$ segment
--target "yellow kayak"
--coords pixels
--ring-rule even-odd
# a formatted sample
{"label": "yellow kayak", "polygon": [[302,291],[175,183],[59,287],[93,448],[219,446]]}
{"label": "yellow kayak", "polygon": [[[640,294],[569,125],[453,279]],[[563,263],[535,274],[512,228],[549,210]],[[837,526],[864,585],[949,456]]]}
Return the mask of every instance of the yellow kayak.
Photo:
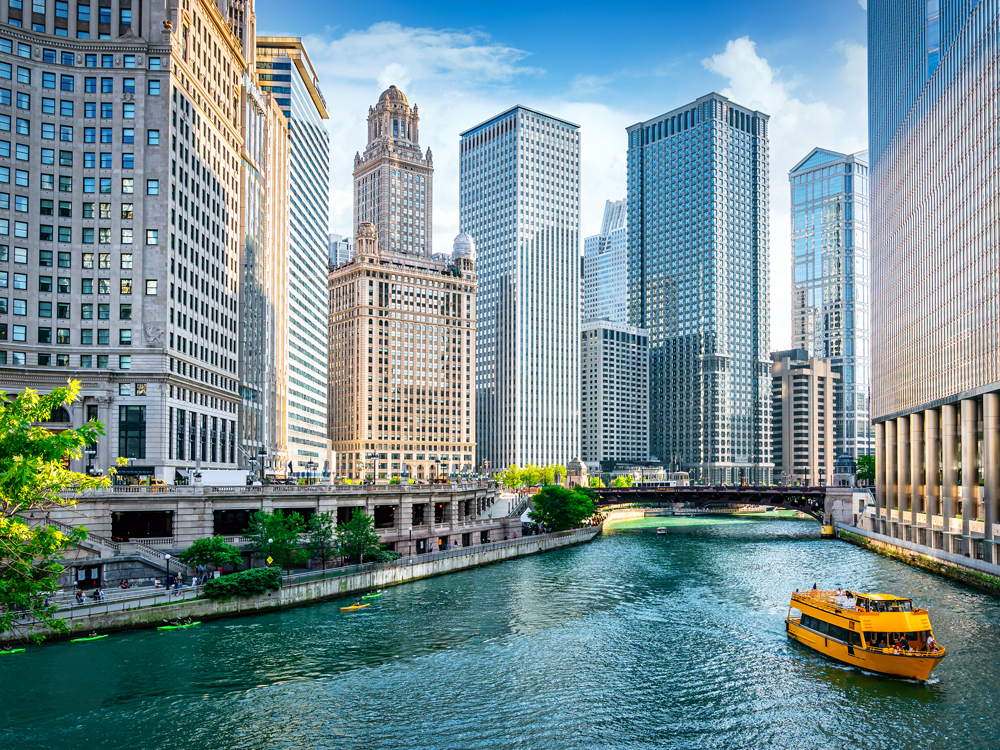
{"label": "yellow kayak", "polygon": [[370,604],[363,604],[361,605],[355,605],[344,607],[340,607],[341,611],[349,611],[361,609],[371,606]]}

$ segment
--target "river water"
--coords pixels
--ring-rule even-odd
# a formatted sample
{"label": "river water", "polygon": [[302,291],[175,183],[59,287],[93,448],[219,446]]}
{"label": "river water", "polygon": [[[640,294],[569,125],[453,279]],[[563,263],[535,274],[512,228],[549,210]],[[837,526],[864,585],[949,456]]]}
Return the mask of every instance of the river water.
{"label": "river water", "polygon": [[[651,519],[613,526],[591,544],[391,588],[370,609],[341,614],[344,599],[275,613],[216,621],[178,632],[133,631],[86,644],[53,643],[17,656],[0,656],[0,748],[232,749],[253,748],[540,748],[922,748],[1000,749],[1000,601],[841,542],[819,541],[814,521],[697,518]],[[927,685],[888,679],[841,667],[787,640],[783,624],[791,591],[814,583],[908,595],[930,610],[936,636],[950,651]],[[666,524],[670,533],[657,537],[654,527]]]}

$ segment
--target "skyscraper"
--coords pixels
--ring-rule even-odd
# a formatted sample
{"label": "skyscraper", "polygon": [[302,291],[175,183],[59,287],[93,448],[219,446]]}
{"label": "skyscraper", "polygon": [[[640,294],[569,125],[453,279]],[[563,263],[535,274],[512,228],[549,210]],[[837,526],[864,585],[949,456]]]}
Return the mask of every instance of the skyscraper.
{"label": "skyscraper", "polygon": [[[993,525],[1000,515],[1000,318],[997,197],[1000,192],[1000,144],[996,136],[996,89],[1000,74],[1000,4],[995,0],[944,3],[904,0],[869,3],[869,145],[872,186],[872,415],[876,425],[876,491],[881,531],[925,545],[998,560]],[[985,542],[972,538],[972,521],[984,520]],[[950,523],[960,513],[960,534]]]}
{"label": "skyscraper", "polygon": [[566,463],[579,457],[579,161],[580,139],[577,125],[518,105],[460,134],[460,228],[475,240],[478,254],[476,266],[479,280],[476,401],[480,465],[493,469],[510,465]]}
{"label": "skyscraper", "polygon": [[288,252],[285,296],[287,348],[287,385],[280,408],[287,422],[277,455],[268,462],[277,471],[287,473],[290,464],[293,474],[313,474],[331,471],[334,462],[327,434],[328,346],[327,300],[329,188],[329,135],[322,121],[327,118],[326,104],[318,85],[318,77],[299,38],[257,37],[256,67],[263,90],[271,94],[285,115],[289,145],[288,192]]}
{"label": "skyscraper", "polygon": [[769,299],[768,116],[733,103],[719,94],[709,94],[694,102],[628,128],[628,265],[629,324],[650,330],[650,451],[672,469],[688,471],[695,481],[768,483],[771,479],[770,420]]}
{"label": "skyscraper", "polygon": [[866,152],[851,155],[815,148],[789,172],[792,220],[793,272],[793,347],[806,350],[810,356],[829,360],[833,372],[839,375],[833,390],[833,434],[835,455],[870,455],[874,447],[868,404],[870,375],[869,244],[868,164]]}
{"label": "skyscraper", "polygon": [[610,201],[606,203],[600,234],[585,238],[584,243],[583,276],[582,283],[583,299],[582,320],[602,319],[620,323],[627,321],[627,213],[625,201]]}
{"label": "skyscraper", "polygon": [[337,234],[329,234],[329,264],[331,268],[346,264],[353,258],[354,252],[354,241],[353,237],[347,237]]}
{"label": "skyscraper", "polygon": [[0,9],[0,62],[15,73],[23,124],[8,135],[16,154],[31,155],[31,161],[12,163],[0,213],[0,226],[8,230],[0,247],[0,389],[14,394],[29,386],[46,392],[72,378],[82,381],[81,401],[52,415],[55,424],[70,427],[96,417],[107,427],[94,452],[70,463],[73,469],[106,472],[118,457],[134,459],[119,473],[174,480],[178,468],[236,468],[240,393],[240,288],[244,249],[239,230],[242,193],[240,166],[246,138],[239,125],[244,72],[248,67],[241,44],[215,2],[193,0],[186,4],[139,1],[116,6],[113,22],[103,14],[76,15],[69,39],[64,3],[35,3],[32,14],[5,3]]}
{"label": "skyscraper", "polygon": [[433,171],[432,155],[429,147],[424,154],[419,144],[419,118],[417,105],[410,107],[406,97],[396,86],[390,86],[380,97],[375,107],[370,107],[368,117],[368,142],[363,154],[356,154],[354,162],[354,229],[356,234],[361,223],[370,222],[376,225],[381,250],[427,256],[432,255],[433,199],[432,179]]}
{"label": "skyscraper", "polygon": [[834,444],[833,395],[839,375],[833,372],[829,361],[811,356],[804,348],[772,353],[772,452],[775,480],[782,485],[802,484],[809,486],[827,485],[833,480]]}

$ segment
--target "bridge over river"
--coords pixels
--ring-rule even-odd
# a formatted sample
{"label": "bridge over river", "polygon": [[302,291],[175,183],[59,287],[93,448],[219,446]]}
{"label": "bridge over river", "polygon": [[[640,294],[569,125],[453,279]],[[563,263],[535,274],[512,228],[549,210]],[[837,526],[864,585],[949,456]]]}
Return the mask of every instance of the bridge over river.
{"label": "bridge over river", "polygon": [[823,523],[828,487],[808,487],[754,486],[709,486],[663,487],[636,486],[632,487],[618,487],[596,488],[599,499],[599,505],[604,506],[625,503],[682,503],[698,508],[716,505],[752,505],[777,507],[802,512]]}

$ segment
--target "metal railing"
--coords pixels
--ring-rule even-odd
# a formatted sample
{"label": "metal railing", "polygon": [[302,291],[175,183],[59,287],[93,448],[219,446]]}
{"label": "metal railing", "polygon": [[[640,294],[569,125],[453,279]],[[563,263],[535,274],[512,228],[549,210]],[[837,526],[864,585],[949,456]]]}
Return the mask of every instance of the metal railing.
{"label": "metal railing", "polygon": [[485,489],[495,489],[495,485],[482,482],[451,482],[446,484],[382,484],[354,485],[321,483],[310,485],[182,485],[113,485],[103,490],[89,490],[83,493],[67,492],[62,494],[67,497],[76,497],[80,494],[87,497],[99,496],[103,494],[129,494],[153,497],[165,494],[172,495],[200,495],[209,494],[260,495],[274,494],[278,495],[353,494],[400,494],[416,492],[445,493]]}
{"label": "metal railing", "polygon": [[142,587],[142,590],[132,593],[132,589],[121,591],[123,595],[115,596],[116,592],[106,593],[104,602],[80,604],[74,599],[64,603],[56,600],[57,612],[66,620],[74,617],[105,614],[112,612],[124,611],[161,604],[194,599],[202,595],[201,586],[197,587],[187,587],[178,592],[172,589],[157,589],[150,587]]}

